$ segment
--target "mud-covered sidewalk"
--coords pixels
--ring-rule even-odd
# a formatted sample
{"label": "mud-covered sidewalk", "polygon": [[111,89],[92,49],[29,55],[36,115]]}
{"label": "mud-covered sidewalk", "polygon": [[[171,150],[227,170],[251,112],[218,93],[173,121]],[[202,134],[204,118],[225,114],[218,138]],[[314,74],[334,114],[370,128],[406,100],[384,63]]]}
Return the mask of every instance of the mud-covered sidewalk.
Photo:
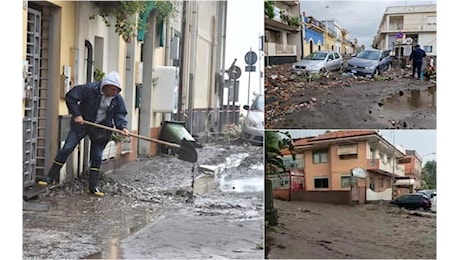
{"label": "mud-covered sidewalk", "polygon": [[290,201],[274,200],[274,205],[278,213],[278,226],[268,226],[266,232],[266,244],[269,259],[404,259],[436,259],[436,213],[420,211],[410,211],[390,206],[386,203],[381,204],[337,205],[300,201]]}
{"label": "mud-covered sidewalk", "polygon": [[[32,202],[50,205],[49,211],[23,211],[23,259],[102,258],[134,259],[145,258],[252,258],[262,259],[264,235],[263,226],[263,158],[262,147],[249,146],[240,144],[234,145],[205,144],[203,148],[198,149],[198,162],[194,165],[166,155],[149,158],[140,158],[136,161],[105,173],[99,183],[106,195],[103,199],[85,193],[87,182],[84,176],[73,183],[47,192]],[[203,170],[200,165],[210,166]]]}

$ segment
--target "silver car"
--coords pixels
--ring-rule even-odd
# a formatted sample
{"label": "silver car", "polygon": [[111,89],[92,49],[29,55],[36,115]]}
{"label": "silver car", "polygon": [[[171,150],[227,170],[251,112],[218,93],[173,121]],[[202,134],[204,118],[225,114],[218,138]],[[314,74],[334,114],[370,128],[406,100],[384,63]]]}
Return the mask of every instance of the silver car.
{"label": "silver car", "polygon": [[382,50],[370,49],[368,50],[364,50],[359,53],[354,57],[347,61],[346,72],[350,72],[354,74],[365,76],[372,78],[376,75],[378,75],[383,71],[391,69],[391,58],[389,50]]}
{"label": "silver car", "polygon": [[319,51],[317,52],[313,52],[303,59],[297,62],[292,65],[292,71],[295,72],[301,71],[302,72],[308,71],[307,72],[315,73],[338,70],[343,68],[343,59],[340,53],[334,52]]}
{"label": "silver car", "polygon": [[247,105],[244,105],[244,109],[247,110],[247,114],[243,121],[242,126],[242,131],[241,135],[243,139],[253,144],[258,145],[263,145],[264,125],[264,95],[258,94],[255,99],[251,106]]}

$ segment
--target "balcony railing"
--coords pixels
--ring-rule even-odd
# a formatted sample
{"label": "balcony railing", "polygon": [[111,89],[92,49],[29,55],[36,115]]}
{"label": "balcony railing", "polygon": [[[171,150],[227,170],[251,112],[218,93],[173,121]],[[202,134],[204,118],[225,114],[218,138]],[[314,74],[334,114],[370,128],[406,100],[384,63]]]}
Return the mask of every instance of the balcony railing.
{"label": "balcony railing", "polygon": [[269,43],[267,44],[266,45],[266,52],[268,56],[296,56],[297,54],[295,45],[285,45],[273,43]]}
{"label": "balcony railing", "polygon": [[393,174],[400,177],[405,176],[404,167],[401,167],[397,165],[394,166],[390,163],[385,164],[379,159],[368,159],[368,169],[382,170],[391,174],[395,173]]}

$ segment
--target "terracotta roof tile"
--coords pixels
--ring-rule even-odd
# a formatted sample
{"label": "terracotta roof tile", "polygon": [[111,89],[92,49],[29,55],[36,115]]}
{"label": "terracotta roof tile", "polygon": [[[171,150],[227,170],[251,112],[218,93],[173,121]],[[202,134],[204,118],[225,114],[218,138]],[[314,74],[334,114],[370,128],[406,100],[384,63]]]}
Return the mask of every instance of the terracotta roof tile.
{"label": "terracotta roof tile", "polygon": [[373,130],[349,130],[345,131],[335,131],[326,133],[313,137],[306,138],[298,140],[299,141],[294,142],[294,146],[299,146],[306,145],[309,143],[319,141],[334,139],[350,137],[353,137],[366,135],[377,134],[377,131]]}

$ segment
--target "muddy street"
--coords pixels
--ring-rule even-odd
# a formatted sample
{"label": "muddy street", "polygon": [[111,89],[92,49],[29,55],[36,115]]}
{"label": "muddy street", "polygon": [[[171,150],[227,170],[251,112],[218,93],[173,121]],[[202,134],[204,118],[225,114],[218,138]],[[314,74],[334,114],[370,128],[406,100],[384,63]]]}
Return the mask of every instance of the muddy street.
{"label": "muddy street", "polygon": [[410,211],[382,204],[338,205],[300,201],[290,201],[274,200],[274,205],[278,212],[278,225],[266,227],[266,246],[269,251],[268,255],[269,259],[355,259],[436,259],[436,213],[417,211]]}
{"label": "muddy street", "polygon": [[100,182],[102,190],[107,194],[103,199],[85,194],[86,177],[79,178],[72,184],[57,188],[39,196],[34,202],[49,205],[50,209],[44,212],[30,211],[23,211],[23,246],[24,258],[84,258],[92,259],[113,258],[123,259],[156,258],[206,258],[214,257],[235,258],[263,258],[263,154],[260,147],[243,145],[225,145],[207,144],[198,150],[198,161],[194,168],[192,163],[184,162],[170,156],[159,156],[151,158],[140,158],[135,162],[129,163],[105,173]]}
{"label": "muddy street", "polygon": [[429,129],[436,128],[436,87],[435,80],[419,80],[411,78],[409,69],[393,68],[372,79],[335,71],[315,78],[305,75],[300,75],[290,72],[290,64],[268,66],[265,71],[265,111],[266,128],[271,129],[288,128],[293,129],[317,129],[321,128],[348,129]]}

